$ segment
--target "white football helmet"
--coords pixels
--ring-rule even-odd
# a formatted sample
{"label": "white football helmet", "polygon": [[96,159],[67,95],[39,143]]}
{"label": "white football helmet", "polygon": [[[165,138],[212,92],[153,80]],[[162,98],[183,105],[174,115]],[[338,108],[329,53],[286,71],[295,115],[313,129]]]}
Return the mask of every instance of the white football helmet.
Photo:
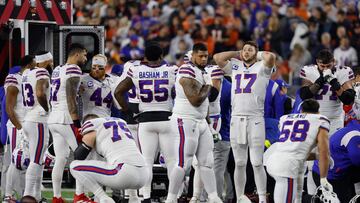
{"label": "white football helmet", "polygon": [[[54,151],[53,148],[53,143],[51,143],[45,152],[44,157],[44,163],[45,167],[50,167],[51,165],[55,163],[55,153],[52,151]],[[48,149],[52,148],[51,149],[51,150]]]}
{"label": "white football helmet", "polygon": [[326,190],[323,186],[319,186],[317,189],[316,193],[313,197],[311,201],[312,202],[316,202],[316,200],[320,200],[321,203],[340,203],[340,201],[337,196],[333,191]]}
{"label": "white football helmet", "polygon": [[348,202],[351,203],[360,203],[360,195],[356,195]]}
{"label": "white football helmet", "polygon": [[184,56],[184,62],[188,62],[191,61],[192,55],[192,50],[188,51]]}
{"label": "white football helmet", "polygon": [[19,170],[26,170],[28,168],[30,161],[30,156],[29,152],[26,148],[22,148],[19,147],[15,148],[12,154],[12,161],[15,165],[15,167]]}

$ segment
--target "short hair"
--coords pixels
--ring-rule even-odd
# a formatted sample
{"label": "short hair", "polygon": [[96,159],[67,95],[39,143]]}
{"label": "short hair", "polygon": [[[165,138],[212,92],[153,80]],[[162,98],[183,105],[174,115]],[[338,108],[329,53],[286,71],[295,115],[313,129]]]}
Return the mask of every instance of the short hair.
{"label": "short hair", "polygon": [[20,65],[22,67],[24,67],[34,62],[35,56],[33,55],[25,55],[25,56],[21,58]]}
{"label": "short hair", "polygon": [[49,53],[49,51],[38,51],[36,54],[37,56],[42,55]]}
{"label": "short hair", "polygon": [[99,118],[99,116],[94,114],[88,114],[84,116],[83,121],[84,122],[85,122],[89,120]]}
{"label": "short hair", "polygon": [[84,51],[85,50],[86,52],[86,48],[81,44],[77,43],[72,43],[74,44],[71,44],[69,49],[68,50],[68,56],[72,56],[78,53],[80,53]]}
{"label": "short hair", "polygon": [[207,46],[203,43],[197,43],[195,45],[194,43],[192,50],[194,54],[194,52],[203,51],[208,51]]}
{"label": "short hair", "polygon": [[329,49],[325,49],[321,50],[318,54],[317,53],[316,60],[319,60],[321,63],[326,64],[327,64],[333,61],[334,59],[334,57],[332,53]]}
{"label": "short hair", "polygon": [[24,196],[20,199],[20,203],[37,203],[37,201],[33,196],[27,195],[25,196]]}
{"label": "short hair", "polygon": [[257,43],[254,41],[246,41],[243,46],[244,48],[245,45],[249,45],[255,47],[256,51],[260,50],[259,49]]}
{"label": "short hair", "polygon": [[302,102],[301,106],[302,112],[307,113],[319,113],[319,109],[320,105],[319,105],[318,101],[315,101],[317,100],[310,98],[312,99],[307,99]]}
{"label": "short hair", "polygon": [[158,42],[152,41],[145,46],[145,55],[146,59],[150,61],[154,61],[158,60],[162,57],[163,53],[163,50]]}

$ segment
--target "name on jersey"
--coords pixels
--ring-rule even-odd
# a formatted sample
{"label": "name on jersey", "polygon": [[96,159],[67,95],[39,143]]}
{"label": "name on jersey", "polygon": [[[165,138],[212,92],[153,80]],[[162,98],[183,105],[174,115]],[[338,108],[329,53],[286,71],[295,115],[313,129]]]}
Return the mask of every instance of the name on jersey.
{"label": "name on jersey", "polygon": [[294,119],[299,118],[305,118],[306,116],[306,114],[291,114],[286,117]]}
{"label": "name on jersey", "polygon": [[139,72],[139,77],[140,79],[145,78],[151,78],[155,79],[160,78],[168,78],[168,71],[165,71],[161,72]]}

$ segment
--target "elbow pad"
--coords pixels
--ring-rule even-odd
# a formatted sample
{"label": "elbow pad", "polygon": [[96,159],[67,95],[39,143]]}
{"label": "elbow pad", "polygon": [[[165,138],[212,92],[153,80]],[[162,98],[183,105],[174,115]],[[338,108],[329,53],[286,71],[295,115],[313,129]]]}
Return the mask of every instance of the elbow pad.
{"label": "elbow pad", "polygon": [[210,93],[208,97],[209,98],[209,102],[214,102],[218,96],[219,94],[219,92],[216,88],[212,87],[211,88]]}
{"label": "elbow pad", "polygon": [[308,98],[313,98],[314,96],[314,94],[310,91],[309,86],[303,86],[305,87],[301,87],[300,90],[300,98],[303,100],[310,99]]}
{"label": "elbow pad", "polygon": [[340,100],[343,104],[348,105],[352,104],[353,103],[355,99],[356,93],[353,89],[348,89],[344,91],[343,92],[339,97]]}
{"label": "elbow pad", "polygon": [[92,148],[88,146],[84,143],[82,142],[77,148],[74,152],[74,159],[77,160],[85,160],[88,155],[91,151]]}

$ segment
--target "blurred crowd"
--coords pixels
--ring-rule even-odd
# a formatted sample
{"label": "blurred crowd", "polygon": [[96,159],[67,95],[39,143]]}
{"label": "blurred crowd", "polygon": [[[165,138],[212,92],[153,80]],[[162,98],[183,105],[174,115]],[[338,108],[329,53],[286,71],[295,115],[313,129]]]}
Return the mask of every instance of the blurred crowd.
{"label": "blurred crowd", "polygon": [[211,0],[84,0],[74,0],[74,24],[97,24],[104,25],[106,29],[106,36],[105,53],[113,64],[121,64],[129,60],[142,58],[144,53],[144,44],[151,40],[159,41],[165,51],[165,60],[169,63],[181,65],[184,54],[191,49],[194,43],[201,42],[206,43],[210,54],[224,51],[241,49],[244,41],[253,40],[258,43],[260,50],[268,50],[278,54],[277,66],[280,74],[292,84],[300,85],[299,71],[302,66],[312,63],[318,51],[324,48],[333,50],[338,65],[357,66],[360,50],[360,22],[359,18],[360,1],[356,0]]}

